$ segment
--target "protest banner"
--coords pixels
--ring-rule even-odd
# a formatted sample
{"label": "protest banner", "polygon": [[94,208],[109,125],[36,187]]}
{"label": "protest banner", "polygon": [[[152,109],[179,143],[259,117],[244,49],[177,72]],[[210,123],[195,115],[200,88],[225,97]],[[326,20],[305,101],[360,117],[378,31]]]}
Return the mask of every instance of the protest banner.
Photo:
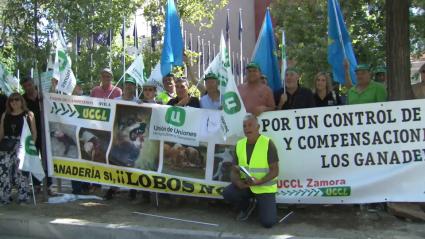
{"label": "protest banner", "polygon": [[280,160],[280,170],[278,184],[278,201],[292,203],[363,203],[393,201],[402,201],[419,202],[425,200],[425,186],[420,178],[425,168],[425,129],[423,125],[424,117],[423,100],[416,100],[369,104],[270,112],[266,113],[260,116],[261,132],[272,138],[277,147]]}
{"label": "protest banner", "polygon": [[[221,142],[212,138],[220,138],[219,111],[206,110],[203,115],[193,113],[193,108],[183,108],[146,104],[140,105],[132,102],[51,94],[46,94],[44,106],[46,121],[46,135],[49,175],[54,177],[65,178],[129,188],[204,197],[220,197],[223,187],[227,183],[211,180],[213,172],[206,170],[213,167],[206,159],[213,157],[213,151],[208,151],[210,146],[208,142]],[[161,133],[158,127],[168,122],[167,128],[172,127],[171,136],[164,136],[161,141],[155,140],[154,132]],[[171,113],[176,109],[178,113],[185,112],[185,120]],[[194,131],[195,137],[184,133]],[[191,140],[196,139],[197,143]]]}
{"label": "protest banner", "polygon": [[[46,118],[47,152],[50,176],[143,190],[204,197],[220,198],[223,188],[229,183],[234,151],[234,143],[224,141],[221,126],[222,111],[144,104],[122,101],[52,94],[47,94],[43,105]],[[388,201],[425,202],[425,187],[421,179],[425,166],[425,136],[423,100],[413,100],[371,104],[266,112],[259,117],[260,132],[272,138],[278,150],[280,173],[278,179],[277,203],[309,203],[326,204],[383,202]],[[197,144],[189,144],[181,137],[152,137],[152,125],[163,125],[169,127],[177,127],[175,122],[166,122],[167,111],[172,112],[177,109],[185,111],[185,124],[179,124],[180,130],[186,132],[196,132]],[[171,119],[181,119],[175,114]]]}

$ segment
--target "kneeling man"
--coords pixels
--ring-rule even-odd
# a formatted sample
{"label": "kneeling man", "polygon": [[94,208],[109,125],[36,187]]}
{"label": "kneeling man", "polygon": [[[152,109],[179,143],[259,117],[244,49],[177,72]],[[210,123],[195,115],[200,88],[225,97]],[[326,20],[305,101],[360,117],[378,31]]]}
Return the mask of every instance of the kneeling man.
{"label": "kneeling man", "polygon": [[[231,177],[231,184],[224,189],[223,196],[225,200],[238,206],[241,211],[237,216],[237,220],[242,221],[246,221],[257,205],[260,222],[264,227],[269,228],[273,226],[277,220],[276,198],[275,195],[277,191],[277,183],[276,179],[279,172],[277,151],[275,146],[271,139],[259,133],[259,126],[256,116],[249,114],[244,118],[243,127],[245,137],[237,142],[236,149],[236,156],[232,170]],[[248,174],[241,171],[241,167],[245,168]]]}

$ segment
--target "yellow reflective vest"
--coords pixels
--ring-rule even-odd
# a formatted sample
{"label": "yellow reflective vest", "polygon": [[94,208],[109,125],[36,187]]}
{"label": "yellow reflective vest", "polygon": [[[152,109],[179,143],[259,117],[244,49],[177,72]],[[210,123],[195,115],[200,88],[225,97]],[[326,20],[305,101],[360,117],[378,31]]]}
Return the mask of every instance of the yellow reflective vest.
{"label": "yellow reflective vest", "polygon": [[169,94],[165,91],[161,92],[156,98],[156,99],[161,101],[163,104],[167,104],[169,100],[173,98],[174,97],[169,96]]}
{"label": "yellow reflective vest", "polygon": [[[267,157],[268,155],[268,147],[270,139],[266,136],[260,135],[256,142],[248,166],[247,159],[247,155],[246,151],[247,139],[246,137],[238,141],[236,147],[236,152],[238,159],[238,165],[246,168],[252,176],[256,179],[260,179],[267,175],[270,170]],[[258,186],[251,186],[250,188],[252,192],[256,194],[271,193],[277,193],[277,182],[275,178],[270,181]],[[241,178],[244,179],[245,175],[241,174]]]}

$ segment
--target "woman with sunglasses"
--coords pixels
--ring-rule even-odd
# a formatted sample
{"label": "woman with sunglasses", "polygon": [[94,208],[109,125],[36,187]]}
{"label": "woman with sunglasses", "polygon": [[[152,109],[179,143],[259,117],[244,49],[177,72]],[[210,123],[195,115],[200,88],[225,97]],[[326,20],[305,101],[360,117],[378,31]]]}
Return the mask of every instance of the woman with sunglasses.
{"label": "woman with sunglasses", "polygon": [[27,108],[24,98],[18,93],[12,93],[8,98],[6,104],[6,110],[1,117],[0,130],[0,204],[9,204],[12,200],[12,186],[16,185],[18,194],[17,199],[17,203],[27,203],[29,198],[29,182],[28,173],[18,170],[19,160],[17,157],[17,152],[19,147],[22,128],[23,128],[24,120],[27,120],[29,126],[35,143],[37,134],[34,118],[34,114]]}
{"label": "woman with sunglasses", "polygon": [[143,84],[143,93],[142,102],[145,103],[162,104],[162,101],[156,99],[157,89],[156,84],[152,81],[148,81]]}
{"label": "woman with sunglasses", "polygon": [[330,77],[327,73],[323,72],[319,72],[315,77],[315,83],[314,96],[315,106],[318,107],[330,106],[341,105],[341,100],[339,96],[333,89],[332,83]]}

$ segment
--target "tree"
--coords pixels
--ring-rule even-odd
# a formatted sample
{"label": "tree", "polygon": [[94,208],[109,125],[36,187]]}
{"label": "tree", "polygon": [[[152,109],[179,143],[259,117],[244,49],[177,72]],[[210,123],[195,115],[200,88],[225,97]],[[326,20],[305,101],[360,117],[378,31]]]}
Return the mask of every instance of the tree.
{"label": "tree", "polygon": [[386,22],[386,40],[387,44],[386,48],[388,72],[389,92],[390,100],[400,100],[411,99],[413,98],[413,94],[410,81],[410,55],[409,32],[409,1],[386,0],[386,11],[387,15]]}
{"label": "tree", "polygon": [[[302,82],[310,86],[313,86],[313,77],[319,71],[330,71],[330,67],[327,61],[327,1],[319,0],[278,0],[272,3],[272,15],[276,21],[278,29],[284,29],[286,33],[287,47],[287,52],[288,58],[294,62],[303,71]],[[366,63],[370,64],[374,67],[385,64],[386,60],[385,13],[385,0],[348,0],[346,1],[339,1],[341,6],[346,24],[351,37],[356,56],[359,63]],[[410,15],[412,20],[410,25],[411,29],[415,29],[415,33],[410,36],[411,44],[411,54],[419,55],[425,53],[425,32],[423,28],[425,24],[425,18],[423,17],[424,1],[418,0],[412,1],[411,12],[415,9],[422,14]]]}
{"label": "tree", "polygon": [[[20,69],[22,74],[28,74],[36,59],[38,63],[39,71],[44,71],[52,48],[49,37],[55,24],[58,24],[63,31],[67,40],[74,47],[69,49],[73,62],[73,67],[79,78],[85,81],[88,89],[92,84],[97,84],[97,80],[93,82],[87,82],[91,79],[97,79],[99,69],[109,65],[109,47],[96,43],[91,47],[91,35],[106,34],[111,28],[113,33],[113,41],[111,58],[116,80],[122,75],[121,61],[123,52],[120,35],[123,16],[127,19],[127,27],[132,27],[136,9],[144,8],[146,18],[153,23],[162,26],[164,11],[157,11],[165,5],[165,0],[110,0],[104,1],[86,0],[23,0],[11,1],[4,1],[2,16],[2,39],[6,39],[6,51],[0,52],[0,62],[7,62],[10,69]],[[203,27],[211,26],[215,10],[227,4],[228,0],[219,0],[218,4],[203,0],[180,0],[176,3],[183,22],[198,23]],[[34,4],[37,1],[39,10],[36,18],[39,23],[37,29],[40,44],[35,48],[34,44]],[[159,57],[159,52],[144,51],[149,61],[147,69],[151,68],[151,62],[156,62]],[[77,35],[83,39],[79,55],[75,54],[75,44]],[[127,55],[126,60],[127,67],[131,63],[132,57]],[[129,37],[126,41],[130,45],[132,41]],[[89,63],[91,58],[93,58],[93,67]]]}

